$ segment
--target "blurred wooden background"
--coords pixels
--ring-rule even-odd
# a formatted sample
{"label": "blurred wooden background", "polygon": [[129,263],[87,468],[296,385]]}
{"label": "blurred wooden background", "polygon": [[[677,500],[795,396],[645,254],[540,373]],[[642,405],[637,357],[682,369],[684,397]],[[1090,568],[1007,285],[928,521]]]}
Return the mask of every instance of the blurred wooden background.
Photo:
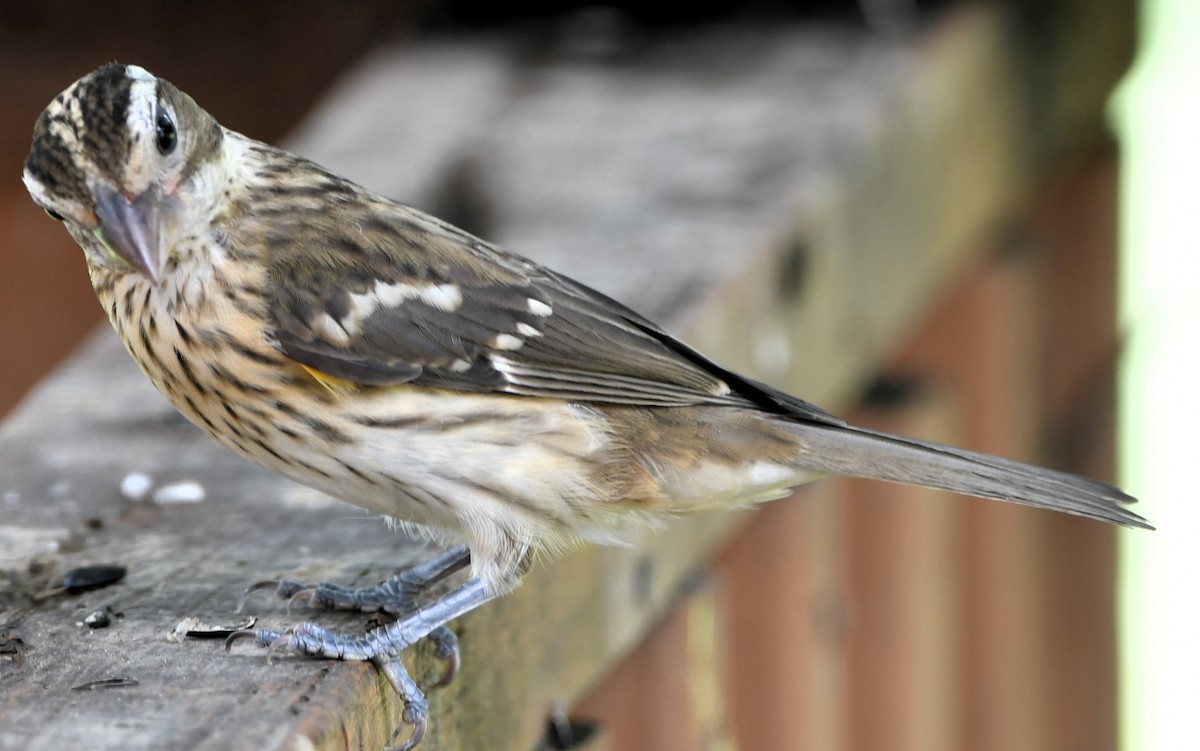
{"label": "blurred wooden background", "polygon": [[[572,719],[595,721],[603,732],[583,748],[664,749],[1081,749],[1115,749],[1114,533],[1099,525],[997,504],[952,502],[924,491],[853,482],[826,482],[758,511],[700,574],[655,631],[568,711]],[[997,3],[1007,30],[996,96],[1020,105],[1002,116],[1018,133],[1012,153],[1021,177],[1003,201],[970,218],[969,258],[892,342],[875,378],[846,384],[841,393],[862,392],[861,399],[826,405],[869,424],[1107,478],[1113,471],[1116,161],[1104,124],[1105,97],[1130,61],[1134,36],[1134,3],[1119,0]],[[513,26],[533,40],[577,34],[586,4],[517,3],[502,13],[485,3],[364,2],[352,3],[93,4],[12,2],[0,9],[0,60],[6,63],[4,116],[0,120],[0,174],[18,176],[34,118],[52,95],[84,72],[110,59],[136,62],[179,82],[227,126],[272,141],[288,131],[344,70],[376,45],[433,33],[492,34]],[[77,250],[57,225],[43,218],[15,177],[0,187],[0,414],[101,320]],[[864,25],[863,2],[700,4],[697,21],[662,13],[604,12],[622,35],[651,36],[668,27],[758,17]],[[955,3],[921,4],[920,24],[897,2],[867,33],[913,33],[927,49],[954,42]],[[962,71],[935,67],[958,56],[934,54],[924,75],[954,77]],[[821,378],[819,363],[804,363],[808,378]]]}

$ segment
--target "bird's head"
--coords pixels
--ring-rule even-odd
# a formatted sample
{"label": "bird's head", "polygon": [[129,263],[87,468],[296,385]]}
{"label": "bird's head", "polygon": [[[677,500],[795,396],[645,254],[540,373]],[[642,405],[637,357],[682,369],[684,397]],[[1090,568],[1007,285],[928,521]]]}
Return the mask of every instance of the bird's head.
{"label": "bird's head", "polygon": [[201,192],[205,166],[213,163],[221,150],[222,127],[187,95],[138,66],[111,63],[83,77],[55,98],[37,120],[22,179],[34,200],[53,218],[62,221],[88,256],[89,264],[121,273],[135,270],[156,284],[160,280],[186,219],[185,209],[192,194]]}

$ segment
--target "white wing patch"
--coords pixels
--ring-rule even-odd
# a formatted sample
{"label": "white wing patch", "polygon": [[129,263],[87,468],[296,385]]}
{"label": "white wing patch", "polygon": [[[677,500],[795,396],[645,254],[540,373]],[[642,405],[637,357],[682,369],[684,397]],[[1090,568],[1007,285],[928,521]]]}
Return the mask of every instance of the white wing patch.
{"label": "white wing patch", "polygon": [[342,347],[350,343],[350,335],[342,323],[340,323],[327,313],[323,313],[313,324],[313,329],[327,340]]}
{"label": "white wing patch", "polygon": [[447,312],[455,312],[461,305],[463,300],[460,288],[453,284],[443,284],[426,287],[421,293],[421,299],[431,306]]}
{"label": "white wing patch", "polygon": [[544,335],[541,331],[534,327],[524,322],[518,322],[516,325],[516,329],[518,333],[526,337],[538,337]]}
{"label": "white wing patch", "polygon": [[732,393],[732,390],[726,382],[722,380],[718,380],[716,384],[710,389],[710,393],[714,396],[721,397],[727,396]]}
{"label": "white wing patch", "polygon": [[528,309],[531,313],[540,317],[548,317],[552,315],[553,311],[552,307],[538,300],[532,298],[528,298],[527,303]]}
{"label": "white wing patch", "polygon": [[[377,304],[392,307],[397,306],[410,299],[414,299],[420,296],[422,292],[422,286],[413,285],[404,283],[386,283],[377,281],[372,291],[359,295],[353,295],[356,301],[360,300],[364,302],[364,306],[369,308],[368,314],[374,310]],[[370,301],[369,307],[365,304]]]}
{"label": "white wing patch", "polygon": [[[381,307],[397,307],[411,300],[419,300],[433,307],[446,312],[455,312],[463,302],[461,289],[456,284],[430,284],[388,283],[377,280],[372,289],[366,292],[350,295],[352,309],[340,320],[335,322],[342,330],[341,336],[355,336],[361,332],[361,323]],[[324,334],[328,331],[326,322],[319,321],[313,326]],[[345,343],[336,333],[329,336],[336,343]]]}
{"label": "white wing patch", "polygon": [[494,349],[501,350],[516,350],[523,346],[524,341],[516,336],[501,333],[495,336],[490,344]]}

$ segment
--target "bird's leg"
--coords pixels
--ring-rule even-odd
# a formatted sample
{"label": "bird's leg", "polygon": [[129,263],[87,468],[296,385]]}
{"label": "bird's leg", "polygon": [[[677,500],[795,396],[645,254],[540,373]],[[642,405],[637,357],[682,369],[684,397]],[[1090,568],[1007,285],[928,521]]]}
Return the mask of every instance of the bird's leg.
{"label": "bird's leg", "polygon": [[414,727],[413,735],[400,749],[411,749],[420,739],[426,726],[427,702],[423,693],[400,661],[399,656],[404,649],[451,621],[490,601],[495,595],[480,578],[472,578],[427,605],[417,607],[397,621],[359,635],[335,633],[312,623],[301,623],[283,632],[261,629],[237,631],[226,640],[227,649],[237,640],[247,638],[259,645],[275,649],[289,649],[306,655],[344,660],[372,661],[378,666],[397,692],[404,704],[403,720]]}
{"label": "bird's leg", "polygon": [[[241,611],[247,596],[252,592],[264,589],[273,589],[276,595],[288,600],[289,605],[305,599],[311,607],[324,610],[353,610],[365,612],[381,612],[400,617],[413,612],[417,609],[416,597],[434,585],[467,565],[470,560],[469,548],[458,545],[418,565],[398,573],[379,585],[361,588],[347,588],[328,582],[312,584],[293,580],[273,580],[257,582],[246,589],[239,600],[237,611]],[[428,634],[438,658],[446,662],[446,669],[436,686],[443,686],[449,683],[457,673],[459,662],[457,639],[454,633],[444,626],[439,626]]]}

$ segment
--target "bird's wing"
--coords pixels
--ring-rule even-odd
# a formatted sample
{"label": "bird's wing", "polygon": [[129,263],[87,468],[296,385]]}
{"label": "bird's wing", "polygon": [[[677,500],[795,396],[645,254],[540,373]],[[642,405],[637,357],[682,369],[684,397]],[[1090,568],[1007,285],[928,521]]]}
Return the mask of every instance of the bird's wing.
{"label": "bird's wing", "polygon": [[[841,421],[808,403],[722,369],[645,318],[596,291],[412,209],[381,201],[370,204],[347,202],[333,228],[292,228],[287,242],[275,243],[269,265],[271,314],[279,347],[292,359],[337,378],[366,386],[408,383],[472,392],[493,392],[585,402],[651,406],[722,404],[754,405],[795,418],[841,425]],[[313,257],[287,249],[322,245],[321,264],[300,260]]]}

